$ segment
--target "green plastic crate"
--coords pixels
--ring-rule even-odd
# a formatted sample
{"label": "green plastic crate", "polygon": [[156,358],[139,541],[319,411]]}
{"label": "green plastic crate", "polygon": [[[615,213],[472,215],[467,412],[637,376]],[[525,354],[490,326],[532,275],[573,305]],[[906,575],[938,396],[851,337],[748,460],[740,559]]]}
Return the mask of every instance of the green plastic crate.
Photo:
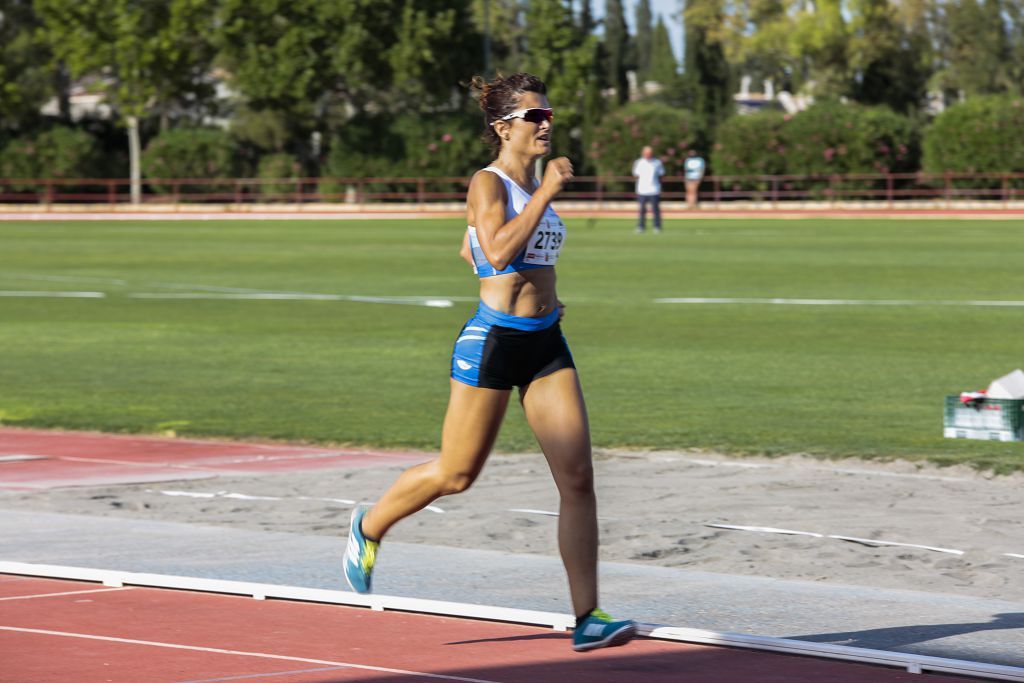
{"label": "green plastic crate", "polygon": [[968,404],[962,403],[958,395],[952,395],[945,398],[944,436],[948,438],[959,438],[1004,441],[1024,441],[1024,399],[984,399]]}

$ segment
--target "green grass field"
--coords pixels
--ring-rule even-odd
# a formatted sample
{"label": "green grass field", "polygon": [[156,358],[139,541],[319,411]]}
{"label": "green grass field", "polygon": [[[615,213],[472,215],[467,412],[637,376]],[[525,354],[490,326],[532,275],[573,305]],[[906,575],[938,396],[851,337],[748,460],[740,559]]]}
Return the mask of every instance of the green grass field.
{"label": "green grass field", "polygon": [[[968,462],[1006,472],[1024,464],[1024,445],[942,439],[943,395],[985,387],[989,380],[1024,364],[1024,308],[947,305],[833,306],[653,303],[659,297],[733,297],[952,301],[1024,299],[1024,223],[984,221],[670,220],[663,235],[633,235],[630,220],[568,220],[570,235],[559,268],[561,296],[568,306],[564,327],[582,376],[597,446],[717,449],[737,453],[923,458],[945,463]],[[447,395],[449,354],[454,337],[474,306],[475,278],[457,256],[463,226],[460,220],[391,221],[0,223],[0,291],[101,291],[105,298],[71,299],[0,296],[0,421],[10,425],[283,439],[436,449]],[[135,294],[218,293],[217,288],[352,295],[466,297],[448,308],[343,301],[158,299],[134,298]],[[536,448],[519,410],[513,407],[497,447],[510,451]]]}

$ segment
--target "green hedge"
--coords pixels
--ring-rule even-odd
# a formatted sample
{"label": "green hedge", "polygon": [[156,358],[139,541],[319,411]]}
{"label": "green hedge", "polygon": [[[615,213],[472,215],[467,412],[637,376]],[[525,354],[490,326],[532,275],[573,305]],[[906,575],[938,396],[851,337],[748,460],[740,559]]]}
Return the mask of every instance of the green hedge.
{"label": "green hedge", "polygon": [[1024,172],[1024,101],[1019,97],[1003,95],[973,97],[948,109],[939,115],[925,131],[923,142],[924,153],[923,170],[933,173],[942,173],[947,171],[973,173]]}
{"label": "green hedge", "polygon": [[[257,177],[264,180],[277,179],[298,179],[302,177],[302,166],[296,158],[290,154],[282,153],[264,155],[258,162]],[[289,200],[295,195],[297,188],[297,182],[284,182],[280,183],[259,183],[257,192],[264,198],[270,200]]]}
{"label": "green hedge", "polygon": [[[106,175],[106,167],[100,146],[95,138],[83,130],[57,127],[30,138],[19,138],[11,141],[0,152],[0,178],[96,178]],[[38,185],[12,184],[14,191],[32,191],[38,189]],[[72,188],[62,187],[63,192]]]}
{"label": "green hedge", "polygon": [[639,157],[644,146],[651,145],[655,155],[662,160],[667,175],[682,175],[683,164],[689,150],[701,147],[703,136],[692,113],[660,103],[632,103],[608,115],[595,127],[587,144],[588,156],[600,176],[627,176],[631,174],[632,164]]}
{"label": "green hedge", "polygon": [[[408,116],[391,120],[365,118],[349,122],[333,141],[322,174],[327,177],[365,178],[370,177],[429,178],[451,177],[467,178],[490,162],[489,148],[480,140],[482,116],[458,112],[428,117]],[[417,185],[409,183],[371,183],[363,186],[366,192],[412,191]],[[423,187],[428,192],[464,191],[466,185],[427,181]],[[345,194],[348,185],[327,181],[321,184],[321,193],[335,195]]]}
{"label": "green hedge", "polygon": [[[801,175],[829,176],[847,174],[907,173],[917,171],[920,155],[919,136],[912,120],[885,107],[868,107],[852,103],[822,102],[794,115],[768,111],[746,116],[734,116],[718,127],[712,157],[712,172],[718,176]],[[830,186],[829,180],[813,181],[788,180],[777,186],[781,191],[819,189]],[[770,182],[734,180],[722,189],[730,190],[769,189]],[[851,180],[838,187],[884,189],[885,181]]]}
{"label": "green hedge", "polygon": [[[142,172],[150,187],[159,193],[172,193],[175,187],[170,183],[153,182],[159,179],[182,179],[233,178],[248,174],[249,170],[242,161],[240,151],[235,141],[227,132],[217,129],[203,129],[177,128],[160,134],[149,141],[142,155]],[[180,186],[182,192],[224,193],[230,195],[234,188],[229,184],[213,184],[191,183]]]}

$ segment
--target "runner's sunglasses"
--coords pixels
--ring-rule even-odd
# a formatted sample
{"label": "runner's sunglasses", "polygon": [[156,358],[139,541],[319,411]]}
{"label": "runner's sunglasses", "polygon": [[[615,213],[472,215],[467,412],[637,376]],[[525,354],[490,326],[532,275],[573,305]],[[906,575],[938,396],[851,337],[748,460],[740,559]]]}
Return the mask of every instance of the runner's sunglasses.
{"label": "runner's sunglasses", "polygon": [[[525,121],[532,123],[539,124],[545,121],[551,121],[553,118],[553,109],[549,108],[530,108],[513,112],[498,119],[500,121],[507,121],[516,118],[521,118]],[[498,121],[490,123],[492,126]]]}

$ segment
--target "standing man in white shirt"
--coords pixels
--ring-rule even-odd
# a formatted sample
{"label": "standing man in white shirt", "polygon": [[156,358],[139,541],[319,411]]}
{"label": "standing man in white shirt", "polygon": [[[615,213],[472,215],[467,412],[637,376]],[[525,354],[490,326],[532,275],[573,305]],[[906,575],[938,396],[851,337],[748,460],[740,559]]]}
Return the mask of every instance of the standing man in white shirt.
{"label": "standing man in white shirt", "polygon": [[642,150],[642,156],[633,163],[632,175],[637,178],[636,185],[636,190],[639,206],[639,214],[636,232],[641,233],[645,232],[646,208],[649,203],[652,210],[654,233],[662,232],[660,206],[660,196],[661,188],[660,179],[665,173],[662,162],[654,156],[651,146],[645,146]]}
{"label": "standing man in white shirt", "polygon": [[698,199],[698,190],[704,174],[706,165],[705,160],[697,154],[696,150],[690,150],[688,157],[684,163],[684,171],[686,191],[686,196],[688,208],[693,209],[697,207]]}

